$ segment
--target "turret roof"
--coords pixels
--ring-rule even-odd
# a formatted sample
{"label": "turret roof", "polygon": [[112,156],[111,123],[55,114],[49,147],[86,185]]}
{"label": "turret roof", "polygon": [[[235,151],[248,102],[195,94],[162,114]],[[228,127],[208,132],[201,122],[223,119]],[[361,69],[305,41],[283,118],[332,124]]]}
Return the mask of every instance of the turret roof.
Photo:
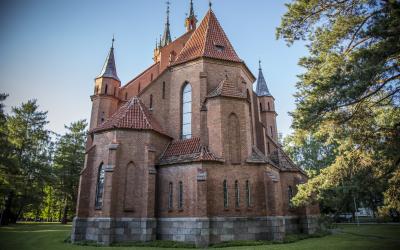
{"label": "turret roof", "polygon": [[[116,68],[114,56],[114,49],[113,44],[106,59],[101,72],[97,78],[105,77],[112,78],[118,81],[120,81],[119,77],[118,79]],[[114,38],[113,41],[114,43]]]}
{"label": "turret roof", "polygon": [[262,96],[272,96],[270,92],[269,91],[267,84],[263,75],[262,69],[261,68],[261,64],[259,67],[259,73],[257,81],[256,90],[256,92],[257,96],[261,97]]}

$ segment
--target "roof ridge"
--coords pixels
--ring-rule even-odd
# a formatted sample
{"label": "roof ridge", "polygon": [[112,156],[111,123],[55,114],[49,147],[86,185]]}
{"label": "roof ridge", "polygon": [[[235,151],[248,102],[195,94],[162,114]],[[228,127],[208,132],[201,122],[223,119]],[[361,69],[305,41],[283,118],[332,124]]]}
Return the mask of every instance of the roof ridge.
{"label": "roof ridge", "polygon": [[[208,18],[206,30],[205,35],[203,41],[204,39],[204,44],[206,44],[207,39],[206,41],[210,28],[210,16],[208,12],[206,15],[207,19]],[[203,46],[203,48],[201,52],[202,55],[206,54],[205,53],[206,46]],[[213,12],[211,11],[213,10],[209,9],[210,14]]]}

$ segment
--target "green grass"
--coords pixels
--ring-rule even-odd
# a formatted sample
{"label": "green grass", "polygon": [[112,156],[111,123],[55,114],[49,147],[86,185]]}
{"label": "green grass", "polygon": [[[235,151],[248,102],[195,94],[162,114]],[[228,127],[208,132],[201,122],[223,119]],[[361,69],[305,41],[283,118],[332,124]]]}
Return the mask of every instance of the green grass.
{"label": "green grass", "polygon": [[[280,244],[256,245],[254,241],[249,241],[248,244],[253,246],[239,246],[223,248],[212,248],[214,249],[263,250],[261,249],[281,250],[285,249],[294,250],[310,249],[312,250],[327,249],[345,249],[354,250],[377,249],[381,250],[400,249],[400,225],[362,225],[358,227],[355,225],[339,225],[338,232],[324,237],[303,239],[292,243]],[[154,247],[144,246],[143,247],[135,246],[102,247],[74,245],[64,242],[71,230],[71,225],[64,225],[48,223],[29,223],[27,224],[19,224],[10,226],[0,227],[0,250],[73,250],[77,249],[88,250],[141,250],[158,249]],[[162,248],[165,249],[177,249],[175,248]],[[164,244],[160,241],[158,244]]]}

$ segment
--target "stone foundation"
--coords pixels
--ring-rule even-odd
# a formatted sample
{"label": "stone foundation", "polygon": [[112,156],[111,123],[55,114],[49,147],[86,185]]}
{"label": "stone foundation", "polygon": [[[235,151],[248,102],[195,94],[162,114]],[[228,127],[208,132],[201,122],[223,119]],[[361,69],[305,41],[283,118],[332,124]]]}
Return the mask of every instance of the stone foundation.
{"label": "stone foundation", "polygon": [[117,219],[105,218],[75,218],[73,224],[72,236],[71,237],[72,242],[82,241],[86,240],[95,241],[105,245],[115,242],[144,241],[149,241],[157,239],[162,240],[168,240],[192,243],[199,247],[205,247],[211,244],[228,241],[239,240],[281,240],[289,233],[304,233],[313,234],[318,228],[318,216],[301,217],[289,216],[271,216],[267,217],[228,217],[198,218],[194,217],[174,218],[163,218],[155,219],[147,218],[143,219],[133,218],[121,218]]}
{"label": "stone foundation", "polygon": [[150,241],[156,239],[156,220],[152,218],[121,218],[117,219],[107,218],[74,218],[71,237],[71,242],[84,241],[95,241],[101,244],[108,245],[113,242],[134,241]]}
{"label": "stone foundation", "polygon": [[192,243],[199,247],[205,247],[209,245],[210,227],[210,220],[207,218],[190,218],[187,217],[183,218],[162,218],[158,219],[157,230],[157,239],[164,240],[168,240],[184,242]]}

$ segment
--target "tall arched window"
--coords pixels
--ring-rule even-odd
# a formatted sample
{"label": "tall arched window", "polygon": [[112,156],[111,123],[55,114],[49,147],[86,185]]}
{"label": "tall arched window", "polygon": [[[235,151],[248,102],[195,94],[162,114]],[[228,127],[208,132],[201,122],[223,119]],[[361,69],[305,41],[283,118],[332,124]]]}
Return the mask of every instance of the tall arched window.
{"label": "tall arched window", "polygon": [[240,164],[241,160],[240,153],[240,149],[241,145],[240,140],[240,127],[239,120],[236,114],[232,113],[229,117],[229,125],[228,129],[229,133],[229,152],[231,164]]}
{"label": "tall arched window", "polygon": [[190,139],[192,135],[192,130],[191,126],[192,120],[192,89],[190,83],[186,83],[183,88],[182,93],[182,124],[181,131],[182,129],[181,135],[182,139]]}
{"label": "tall arched window", "polygon": [[141,89],[141,83],[139,81],[138,88],[138,93],[140,93]]}
{"label": "tall arched window", "polygon": [[288,203],[290,208],[292,205],[291,199],[293,198],[293,190],[291,186],[288,186]]}
{"label": "tall arched window", "polygon": [[235,183],[235,202],[236,208],[239,208],[240,206],[240,193],[238,180],[236,180]]}
{"label": "tall arched window", "polygon": [[228,208],[228,189],[227,182],[225,179],[223,182],[223,196],[224,208]]}
{"label": "tall arched window", "polygon": [[128,93],[126,91],[125,96],[125,100],[129,99],[128,98]]}
{"label": "tall arched window", "polygon": [[270,108],[270,103],[268,101],[267,105],[268,103],[268,111],[272,110]]}
{"label": "tall arched window", "polygon": [[108,85],[105,85],[105,94],[107,94],[108,90]]}
{"label": "tall arched window", "polygon": [[267,146],[267,151],[269,155],[271,153],[270,148],[270,144],[268,141]]}
{"label": "tall arched window", "polygon": [[179,191],[178,195],[179,193],[178,200],[178,208],[181,209],[183,208],[183,184],[181,180],[179,183]]}
{"label": "tall arched window", "polygon": [[104,189],[105,173],[104,166],[105,165],[101,164],[98,170],[98,174],[97,181],[96,189],[95,206],[97,208],[101,208],[103,203],[103,193]]}
{"label": "tall arched window", "polygon": [[173,207],[173,184],[171,181],[169,184],[168,202],[168,209],[170,209],[170,211]]}
{"label": "tall arched window", "polygon": [[114,96],[116,96],[117,92],[116,87],[114,87]]}
{"label": "tall arched window", "polygon": [[246,203],[247,207],[250,207],[251,205],[251,189],[249,181],[247,179],[246,184]]}

